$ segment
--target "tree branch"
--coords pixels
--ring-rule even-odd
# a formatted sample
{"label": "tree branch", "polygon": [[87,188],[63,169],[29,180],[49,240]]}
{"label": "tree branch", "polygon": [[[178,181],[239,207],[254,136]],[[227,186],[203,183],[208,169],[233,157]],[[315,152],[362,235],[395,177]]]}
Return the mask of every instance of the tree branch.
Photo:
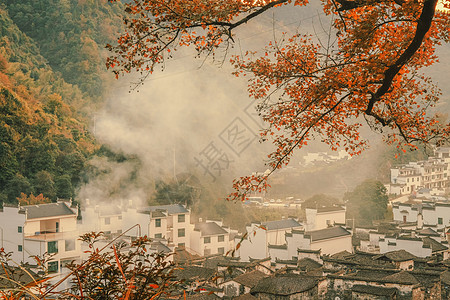
{"label": "tree branch", "polygon": [[372,112],[374,104],[384,95],[389,91],[394,78],[405,64],[407,63],[418,50],[431,26],[434,17],[436,5],[439,0],[425,0],[424,3],[421,14],[418,20],[415,35],[409,46],[400,56],[395,63],[388,68],[384,73],[384,78],[381,85],[375,93],[373,93],[365,112],[368,115],[374,116],[376,115]]}

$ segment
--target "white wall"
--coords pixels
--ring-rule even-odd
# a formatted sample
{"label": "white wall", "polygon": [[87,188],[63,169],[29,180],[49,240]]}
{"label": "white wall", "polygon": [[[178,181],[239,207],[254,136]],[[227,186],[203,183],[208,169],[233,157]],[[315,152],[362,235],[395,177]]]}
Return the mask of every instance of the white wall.
{"label": "white wall", "polygon": [[318,250],[320,249],[322,254],[326,254],[331,255],[345,250],[351,253],[353,252],[352,243],[352,239],[351,235],[347,235],[347,236],[338,237],[330,239],[313,242],[311,242],[311,250]]}
{"label": "white wall", "polygon": [[17,262],[21,262],[26,255],[22,252],[18,252],[18,246],[21,245],[23,246],[23,233],[18,233],[18,227],[21,226],[23,232],[23,228],[25,223],[25,214],[18,214],[19,209],[16,207],[7,207],[5,206],[1,212],[0,210],[0,224],[1,244],[6,252],[13,252],[12,259]]}
{"label": "white wall", "polygon": [[[267,241],[266,230],[259,228],[257,224],[253,224],[246,227],[248,233],[248,237],[242,241],[240,247],[237,251],[236,255],[240,257],[242,261],[249,261],[249,258],[261,259],[269,256],[267,245]],[[235,243],[236,247],[240,239],[235,238]],[[255,235],[252,233],[255,232]]]}

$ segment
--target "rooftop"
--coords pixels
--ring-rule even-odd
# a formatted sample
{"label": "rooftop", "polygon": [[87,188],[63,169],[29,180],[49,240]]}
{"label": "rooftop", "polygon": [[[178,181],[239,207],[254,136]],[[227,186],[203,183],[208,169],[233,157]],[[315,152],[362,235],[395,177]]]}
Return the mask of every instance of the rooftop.
{"label": "rooftop", "polygon": [[61,202],[57,203],[51,203],[35,205],[24,206],[23,209],[25,209],[27,213],[27,219],[46,218],[50,217],[69,216],[76,216],[76,213],[70,208],[69,208],[65,202]]}
{"label": "rooftop", "polygon": [[399,250],[387,252],[381,255],[373,257],[375,258],[373,259],[377,259],[383,256],[388,258],[389,260],[394,261],[400,262],[404,261],[413,260],[417,257],[404,249],[401,249]]}
{"label": "rooftop", "polygon": [[264,223],[260,224],[268,230],[288,229],[290,228],[301,227],[302,225],[295,220],[288,218],[290,219],[272,221],[262,222]]}
{"label": "rooftop", "polygon": [[311,277],[307,277],[299,275],[292,274],[273,277],[267,277],[260,280],[256,286],[251,289],[251,292],[253,295],[257,293],[270,294],[280,296],[286,296],[304,292],[312,289],[317,286],[317,280]]}
{"label": "rooftop", "polygon": [[234,278],[234,281],[247,287],[253,288],[260,280],[268,276],[261,271],[255,270],[254,271],[248,272],[238,276]]}
{"label": "rooftop", "polygon": [[305,236],[308,235],[311,237],[312,242],[321,240],[328,239],[345,236],[349,236],[352,234],[341,226],[337,226],[335,227],[328,228],[307,232],[306,231]]}
{"label": "rooftop", "polygon": [[366,285],[354,285],[352,288],[352,292],[362,293],[365,294],[377,296],[381,296],[390,297],[394,296],[397,292],[397,288],[387,288],[374,286]]}
{"label": "rooftop", "polygon": [[172,205],[168,205],[152,206],[146,207],[138,211],[141,213],[149,214],[150,212],[155,211],[159,211],[157,210],[163,211],[167,211],[169,215],[170,214],[176,214],[187,213],[189,212],[183,205],[179,204],[170,204]]}
{"label": "rooftop", "polygon": [[216,235],[227,234],[227,231],[217,224],[218,223],[212,222],[205,223],[201,222],[203,223],[196,223],[195,226],[194,230],[199,231],[200,231],[202,237],[203,236],[207,236]]}

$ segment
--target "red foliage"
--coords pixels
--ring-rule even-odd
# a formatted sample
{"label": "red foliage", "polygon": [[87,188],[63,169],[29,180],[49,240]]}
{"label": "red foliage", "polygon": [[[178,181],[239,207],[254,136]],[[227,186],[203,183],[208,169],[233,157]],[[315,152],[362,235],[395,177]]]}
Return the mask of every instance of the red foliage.
{"label": "red foliage", "polygon": [[[440,144],[449,138],[449,125],[439,124],[437,116],[427,114],[427,110],[437,102],[440,92],[427,77],[420,74],[419,70],[436,62],[435,47],[441,43],[450,41],[450,14],[442,11],[435,11],[438,0],[364,0],[360,1],[322,0],[324,13],[335,16],[333,25],[337,33],[335,50],[314,42],[309,36],[299,34],[284,38],[282,43],[270,42],[259,58],[255,52],[232,58],[231,62],[236,68],[235,76],[249,75],[249,95],[259,101],[258,109],[270,127],[261,133],[262,140],[271,139],[276,147],[269,155],[269,165],[272,171],[265,174],[242,177],[233,182],[234,191],[228,199],[244,200],[248,192],[264,190],[268,187],[267,178],[275,170],[289,163],[293,151],[306,145],[310,139],[319,140],[329,145],[331,149],[345,148],[352,156],[358,154],[367,147],[367,141],[360,138],[360,129],[363,120],[374,130],[383,133],[386,141],[404,148],[415,148],[415,142],[435,143]],[[233,42],[233,30],[268,10],[284,4],[307,5],[308,0],[268,0],[264,1],[242,0],[205,1],[195,0],[134,0],[125,6],[128,16],[125,22],[128,28],[127,32],[119,38],[116,46],[106,46],[112,53],[106,64],[117,76],[124,72],[138,71],[147,76],[152,72],[155,66],[170,57],[172,51],[181,46],[194,46],[199,53],[213,53],[219,45]],[[449,6],[450,0],[443,0],[444,5]]]}

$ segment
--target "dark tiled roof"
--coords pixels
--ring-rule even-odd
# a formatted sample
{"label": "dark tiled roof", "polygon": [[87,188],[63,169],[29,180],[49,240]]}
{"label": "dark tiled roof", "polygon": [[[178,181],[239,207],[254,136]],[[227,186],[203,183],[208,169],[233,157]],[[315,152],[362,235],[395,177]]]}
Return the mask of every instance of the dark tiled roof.
{"label": "dark tiled roof", "polygon": [[379,287],[367,285],[354,285],[352,288],[352,292],[362,293],[376,296],[380,296],[391,297],[396,294],[398,290],[395,288],[389,288]]}
{"label": "dark tiled roof", "polygon": [[[218,299],[222,299],[213,293],[206,292],[204,293],[197,294],[191,295],[187,295],[186,298],[188,300],[203,300]],[[183,296],[179,298],[182,299],[184,299],[184,296]]]}
{"label": "dark tiled roof", "polygon": [[[8,266],[0,268],[0,290],[9,288],[13,289],[16,288],[21,289],[22,285],[26,285],[36,280],[41,280],[40,276],[39,276],[34,272],[27,268],[27,269],[17,267]],[[6,272],[8,274],[5,274],[5,270]]]}
{"label": "dark tiled roof", "polygon": [[255,297],[248,293],[249,294],[243,294],[237,297],[235,297],[232,299],[239,300],[252,300],[259,299]]}
{"label": "dark tiled roof", "polygon": [[441,272],[440,278],[441,282],[442,282],[447,285],[450,285],[450,270],[447,270],[442,273]]}
{"label": "dark tiled roof", "polygon": [[24,206],[23,208],[26,209],[27,215],[27,219],[44,218],[51,217],[76,215],[77,214],[64,203],[47,203],[49,204],[44,204]]}
{"label": "dark tiled roof", "polygon": [[285,229],[296,227],[301,227],[301,224],[296,221],[293,219],[286,219],[284,220],[271,221],[263,222],[264,223],[260,224],[268,230],[272,230]]}
{"label": "dark tiled roof", "polygon": [[201,236],[209,236],[214,235],[227,234],[227,231],[217,224],[218,223],[212,222],[205,223],[201,222],[203,223],[196,223],[195,226],[194,230],[199,231],[201,232]]}
{"label": "dark tiled roof", "polygon": [[415,277],[406,271],[402,271],[385,277],[383,279],[390,282],[404,284],[418,284],[419,282]]}
{"label": "dark tiled roof", "polygon": [[384,257],[385,257],[392,261],[400,262],[404,261],[413,260],[417,257],[405,250],[401,249],[402,250],[399,250],[387,252],[383,254],[375,256],[374,259],[378,259]]}
{"label": "dark tiled roof", "polygon": [[151,217],[154,218],[162,218],[166,217],[166,213],[165,215],[164,211],[158,210],[156,211],[152,211],[151,213]]}
{"label": "dark tiled roof", "polygon": [[316,269],[322,267],[322,264],[312,259],[308,258],[303,258],[298,261],[298,268],[303,271],[308,271]]}
{"label": "dark tiled roof", "polygon": [[274,277],[267,277],[260,280],[256,286],[251,289],[251,294],[255,295],[255,294],[259,293],[277,295],[282,296],[286,296],[290,295],[304,292],[310,290],[315,287],[317,287],[317,280],[311,277],[299,276],[301,275],[288,274],[290,275],[286,275]]}
{"label": "dark tiled roof", "polygon": [[423,240],[423,246],[432,249],[432,252],[436,252],[443,251],[448,249],[448,247],[447,247],[433,239],[429,237],[425,237],[421,240]]}
{"label": "dark tiled roof", "polygon": [[312,231],[305,233],[311,236],[311,241],[316,241],[338,237],[351,235],[351,233],[342,227],[340,226],[336,226],[338,227],[327,228],[319,230]]}
{"label": "dark tiled roof", "polygon": [[431,228],[426,228],[424,229],[423,229],[419,231],[418,232],[419,235],[434,236],[441,236],[436,231]]}
{"label": "dark tiled roof", "polygon": [[331,258],[336,259],[344,259],[348,256],[352,254],[351,253],[345,250],[340,252],[339,252],[332,255]]}
{"label": "dark tiled roof", "polygon": [[170,248],[169,248],[165,245],[158,241],[151,243],[150,247],[158,252],[169,253],[171,252]]}
{"label": "dark tiled roof", "polygon": [[287,244],[279,245],[273,245],[269,244],[268,247],[268,248],[275,249],[282,249],[286,250],[287,248]]}
{"label": "dark tiled roof", "polygon": [[307,253],[320,254],[321,250],[316,250],[302,249],[298,248],[297,251],[297,253]]}
{"label": "dark tiled roof", "polygon": [[177,269],[174,272],[175,277],[179,280],[191,281],[200,280],[207,280],[211,278],[215,273],[215,270],[197,266],[184,266]]}
{"label": "dark tiled roof", "polygon": [[183,205],[179,204],[174,204],[170,205],[152,206],[151,206],[143,208],[139,212],[148,214],[152,211],[162,210],[163,211],[167,211],[169,215],[170,214],[174,214],[187,213],[189,212]]}
{"label": "dark tiled roof", "polygon": [[253,288],[260,280],[266,277],[267,277],[267,275],[257,270],[253,270],[255,271],[248,272],[238,276],[234,278],[234,281],[247,287]]}

